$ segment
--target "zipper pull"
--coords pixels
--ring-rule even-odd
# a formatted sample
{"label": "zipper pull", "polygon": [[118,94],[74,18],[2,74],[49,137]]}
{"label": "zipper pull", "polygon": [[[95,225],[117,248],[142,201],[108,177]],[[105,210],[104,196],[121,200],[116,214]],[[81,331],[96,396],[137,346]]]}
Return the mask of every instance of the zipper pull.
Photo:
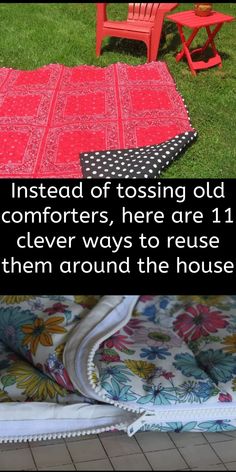
{"label": "zipper pull", "polygon": [[144,412],[136,421],[135,421],[128,426],[127,431],[128,436],[131,437],[139,431],[144,425],[148,424],[152,424],[155,422],[150,419],[153,418],[153,419],[157,416],[153,413]]}

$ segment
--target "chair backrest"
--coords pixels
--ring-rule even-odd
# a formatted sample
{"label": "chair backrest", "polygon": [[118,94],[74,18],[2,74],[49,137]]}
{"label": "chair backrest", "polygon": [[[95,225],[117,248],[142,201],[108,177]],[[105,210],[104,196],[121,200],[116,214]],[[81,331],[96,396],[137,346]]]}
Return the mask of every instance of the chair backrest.
{"label": "chair backrest", "polygon": [[155,21],[156,13],[158,9],[160,4],[158,3],[129,3],[128,14],[128,21],[144,21],[153,23]]}

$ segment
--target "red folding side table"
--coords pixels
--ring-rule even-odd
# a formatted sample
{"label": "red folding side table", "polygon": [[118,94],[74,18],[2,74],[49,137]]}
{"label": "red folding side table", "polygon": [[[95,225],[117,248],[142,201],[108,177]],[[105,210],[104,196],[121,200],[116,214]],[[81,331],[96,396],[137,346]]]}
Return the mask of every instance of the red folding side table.
{"label": "red folding side table", "polygon": [[[166,16],[167,18],[177,24],[179,33],[183,46],[182,50],[177,54],[176,59],[177,63],[185,56],[188,62],[191,71],[193,75],[196,75],[196,70],[205,69],[216,66],[222,67],[222,61],[218,51],[217,50],[215,44],[214,39],[224,23],[233,21],[234,17],[214,11],[207,17],[201,17],[196,15],[194,11],[185,11]],[[197,49],[190,51],[190,46],[201,28],[205,28],[207,33],[208,38],[204,45]],[[202,60],[200,61],[193,61],[192,56],[196,53],[204,53],[210,45],[214,55],[207,61]],[[183,26],[193,30],[188,39],[187,40],[183,31]]]}

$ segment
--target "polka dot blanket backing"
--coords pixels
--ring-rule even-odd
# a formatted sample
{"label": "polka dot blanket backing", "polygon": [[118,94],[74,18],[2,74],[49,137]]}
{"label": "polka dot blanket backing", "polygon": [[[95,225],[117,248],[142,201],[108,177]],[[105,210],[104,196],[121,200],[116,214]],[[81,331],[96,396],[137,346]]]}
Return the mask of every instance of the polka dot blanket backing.
{"label": "polka dot blanket backing", "polygon": [[71,68],[57,64],[48,65],[36,70],[24,71],[7,68],[0,69],[0,178],[82,178],[83,174],[80,163],[80,154],[105,150],[135,148],[142,146],[157,145],[178,135],[192,130],[186,108],[165,63],[161,62],[152,63],[136,66],[119,63],[102,68],[84,65]]}
{"label": "polka dot blanket backing", "polygon": [[91,178],[140,178],[152,178],[160,175],[163,169],[171,164],[179,155],[197,136],[196,132],[192,131],[183,133],[159,145],[154,145],[131,149],[107,151],[81,154],[80,159],[84,177]]}

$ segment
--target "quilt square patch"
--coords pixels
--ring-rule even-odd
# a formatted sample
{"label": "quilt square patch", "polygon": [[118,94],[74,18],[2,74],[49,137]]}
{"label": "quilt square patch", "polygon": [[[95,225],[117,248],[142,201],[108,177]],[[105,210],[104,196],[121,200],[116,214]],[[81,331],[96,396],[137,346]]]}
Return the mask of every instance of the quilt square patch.
{"label": "quilt square patch", "polygon": [[[86,153],[157,145],[179,134],[192,130],[186,108],[165,63],[161,62],[152,63],[136,66],[118,63],[102,68],[84,65],[70,68],[59,64],[53,64],[31,71],[24,71],[0,68],[0,133],[0,137],[5,141],[0,142],[1,153],[0,170],[0,177],[23,177],[81,178],[80,153]],[[25,126],[30,128],[30,133],[38,137],[32,146],[25,134]],[[18,139],[21,143],[14,143],[13,135],[17,126]],[[6,146],[5,138],[9,141]]]}

